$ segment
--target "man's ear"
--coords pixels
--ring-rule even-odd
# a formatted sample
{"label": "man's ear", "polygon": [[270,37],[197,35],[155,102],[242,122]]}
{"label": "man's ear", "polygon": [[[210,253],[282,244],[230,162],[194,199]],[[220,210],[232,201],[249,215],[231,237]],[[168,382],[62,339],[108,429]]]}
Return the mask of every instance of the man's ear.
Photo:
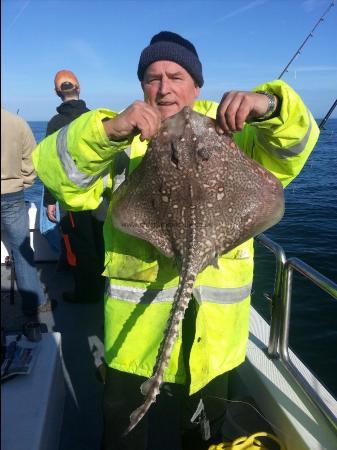
{"label": "man's ear", "polygon": [[197,84],[196,82],[195,84],[196,95],[195,98],[197,98],[198,97],[200,93],[200,89],[201,89]]}

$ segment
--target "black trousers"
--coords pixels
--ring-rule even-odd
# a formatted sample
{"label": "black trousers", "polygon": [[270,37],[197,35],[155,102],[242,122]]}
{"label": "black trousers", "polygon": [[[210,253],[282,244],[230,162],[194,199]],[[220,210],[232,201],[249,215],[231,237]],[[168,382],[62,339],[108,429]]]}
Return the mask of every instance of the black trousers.
{"label": "black trousers", "polygon": [[102,449],[109,450],[181,450],[181,428],[183,404],[187,396],[185,386],[168,383],[163,384],[155,402],[146,415],[139,423],[126,437],[122,436],[129,424],[131,412],[143,403],[144,398],[140,391],[140,384],[146,380],[145,378],[111,369],[108,370],[103,402],[104,424],[103,444]]}
{"label": "black trousers", "polygon": [[[181,385],[170,383],[163,383],[155,402],[144,417],[138,424],[126,437],[121,436],[129,424],[129,417],[132,412],[143,403],[145,397],[141,394],[140,387],[146,378],[108,368],[103,399],[104,428],[102,450],[181,450],[186,448],[197,449],[207,448],[210,444],[202,441],[199,425],[190,423],[191,417],[196,410],[201,397],[205,394],[211,398],[211,394],[217,396],[226,395],[226,382],[222,376],[211,383],[201,392],[189,396],[189,388],[190,380],[188,379],[186,385]],[[182,333],[184,362],[187,369],[191,346],[193,342],[195,331],[195,301],[191,300],[183,321],[183,329]],[[223,414],[223,410],[217,408],[209,408],[212,420]],[[183,433],[185,433],[191,446],[183,446]]]}
{"label": "black trousers", "polygon": [[71,250],[76,258],[76,265],[70,267],[73,274],[75,283],[75,297],[82,302],[93,302],[102,301],[104,295],[105,279],[102,275],[104,268],[104,250],[103,227],[103,221],[98,219],[94,216],[92,211],[80,211],[76,212],[66,212],[61,221],[61,227],[63,234],[68,235]]}

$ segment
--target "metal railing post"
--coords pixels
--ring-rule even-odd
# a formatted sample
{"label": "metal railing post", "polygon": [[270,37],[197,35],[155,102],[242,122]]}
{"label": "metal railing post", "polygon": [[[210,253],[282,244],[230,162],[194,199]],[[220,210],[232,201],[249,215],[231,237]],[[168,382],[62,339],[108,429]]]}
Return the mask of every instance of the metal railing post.
{"label": "metal railing post", "polygon": [[268,347],[267,351],[270,358],[278,358],[278,351],[280,336],[282,316],[282,306],[281,301],[283,273],[286,257],[285,253],[282,247],[263,234],[256,236],[256,240],[274,254],[276,259],[276,269],[273,294],[271,298],[272,304],[270,331]]}

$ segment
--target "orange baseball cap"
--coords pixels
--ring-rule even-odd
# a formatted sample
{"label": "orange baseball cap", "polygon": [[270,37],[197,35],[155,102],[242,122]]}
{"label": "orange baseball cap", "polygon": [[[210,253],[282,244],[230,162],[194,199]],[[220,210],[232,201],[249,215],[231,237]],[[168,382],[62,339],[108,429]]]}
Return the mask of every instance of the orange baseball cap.
{"label": "orange baseball cap", "polygon": [[56,73],[54,81],[55,85],[55,90],[58,91],[66,91],[71,90],[75,88],[79,88],[79,83],[77,78],[73,72],[69,70],[61,70]]}

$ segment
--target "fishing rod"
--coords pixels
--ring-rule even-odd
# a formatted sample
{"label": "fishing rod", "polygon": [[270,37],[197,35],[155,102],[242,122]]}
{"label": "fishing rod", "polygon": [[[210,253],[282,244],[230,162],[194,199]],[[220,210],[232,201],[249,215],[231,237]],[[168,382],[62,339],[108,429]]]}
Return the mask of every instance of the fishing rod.
{"label": "fishing rod", "polygon": [[305,45],[308,40],[312,37],[315,30],[324,19],[325,16],[329,13],[331,9],[335,4],[335,0],[333,0],[325,11],[319,19],[313,28],[307,36],[303,42],[297,50],[294,55],[283,70],[281,74],[279,75],[278,79],[281,79],[285,72],[288,72],[288,68],[299,54],[301,54],[301,50]]}
{"label": "fishing rod", "polygon": [[337,104],[337,99],[336,99],[331,107],[321,122],[320,121],[319,127],[320,129],[324,129],[324,126],[327,121],[334,110],[336,108]]}

